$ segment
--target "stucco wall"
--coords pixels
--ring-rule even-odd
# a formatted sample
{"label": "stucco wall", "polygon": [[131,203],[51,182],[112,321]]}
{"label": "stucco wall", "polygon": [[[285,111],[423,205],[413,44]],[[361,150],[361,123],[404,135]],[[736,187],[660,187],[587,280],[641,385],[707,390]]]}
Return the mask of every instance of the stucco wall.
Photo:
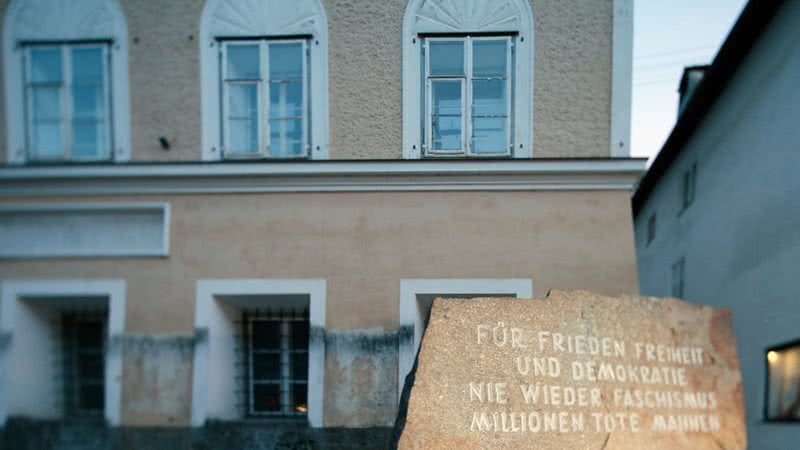
{"label": "stucco wall", "polygon": [[[800,18],[800,2],[794,1],[787,4],[756,45],[678,158],[660,180],[636,218],[636,240],[642,293],[646,295],[668,295],[670,291],[671,265],[681,257],[685,258],[684,297],[690,301],[731,308],[744,385],[748,438],[751,448],[775,450],[794,447],[800,440],[800,429],[796,426],[763,422],[766,348],[800,338],[800,309],[797,302],[797,269],[800,263],[800,181],[797,176],[800,159],[797,143],[800,138],[797,119],[800,115],[800,91],[796,88],[800,68],[800,45],[794,37]],[[686,168],[697,162],[697,183],[694,203],[680,215],[681,177]],[[654,211],[656,215],[657,229],[655,239],[647,245],[647,221]]]}
{"label": "stucco wall", "polygon": [[[131,201],[168,201],[172,207],[170,257],[159,259],[86,259],[17,260],[0,262],[0,280],[17,279],[113,278],[127,280],[125,336],[193,337],[196,280],[213,278],[321,278],[327,281],[325,425],[330,426],[391,425],[396,409],[400,279],[409,278],[532,278],[535,296],[543,296],[551,288],[582,288],[604,293],[637,292],[637,285],[628,192],[622,191],[587,192],[437,192],[391,193],[146,196],[124,198]],[[123,424],[186,424],[192,386],[183,378],[191,363],[171,340],[152,343],[155,357],[170,359],[170,364],[149,365],[126,349],[122,416]],[[175,403],[161,404],[156,391],[168,388]],[[80,201],[110,201],[108,197]]]}
{"label": "stucco wall", "polygon": [[[577,0],[531,0],[535,20],[534,97],[534,157],[607,156],[609,145],[611,76],[612,0],[593,1]],[[406,2],[402,0],[324,0],[329,26],[330,159],[401,159],[401,31]],[[131,111],[131,159],[135,161],[197,160],[201,158],[200,135],[200,104],[198,36],[200,16],[204,4],[202,0],[157,0],[149,1],[121,0],[128,25]],[[0,120],[0,157],[5,158],[5,120]],[[172,143],[169,151],[161,150],[158,140],[162,135]],[[0,0],[0,10],[5,11],[6,0]]]}

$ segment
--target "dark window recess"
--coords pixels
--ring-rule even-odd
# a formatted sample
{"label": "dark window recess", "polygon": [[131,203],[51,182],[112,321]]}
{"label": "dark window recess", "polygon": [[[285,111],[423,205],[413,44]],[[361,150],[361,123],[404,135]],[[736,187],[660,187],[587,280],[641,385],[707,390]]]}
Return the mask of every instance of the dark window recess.
{"label": "dark window recess", "polygon": [[647,244],[649,244],[654,240],[656,232],[656,215],[654,212],[649,218],[647,224]]}
{"label": "dark window recess", "polygon": [[87,312],[64,312],[61,317],[63,370],[64,406],[65,416],[69,418],[90,417],[102,418],[105,404],[105,361],[106,339],[106,316],[104,312],[91,311]]}
{"label": "dark window recess", "polygon": [[685,171],[682,178],[681,211],[682,212],[688,208],[693,202],[695,198],[697,170],[697,164],[693,163],[690,168]]}
{"label": "dark window recess", "polygon": [[786,344],[768,349],[765,356],[766,362],[767,383],[766,387],[765,418],[768,421],[793,422],[800,423],[800,339]]}
{"label": "dark window recess", "polygon": [[245,417],[302,417],[307,415],[307,397],[309,346],[309,309],[248,309],[243,311],[241,325],[242,334],[240,350],[243,409]]}

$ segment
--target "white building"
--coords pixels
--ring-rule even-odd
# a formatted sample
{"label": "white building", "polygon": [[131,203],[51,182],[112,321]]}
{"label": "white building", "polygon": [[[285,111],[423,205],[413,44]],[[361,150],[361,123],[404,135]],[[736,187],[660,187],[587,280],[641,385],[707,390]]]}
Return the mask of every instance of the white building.
{"label": "white building", "polygon": [[800,308],[797,285],[800,263],[800,107],[800,41],[796,35],[800,24],[800,0],[782,2],[750,2],[688,101],[681,101],[682,111],[673,131],[646,176],[642,180],[633,199],[639,277],[642,294],[658,296],[672,295],[699,303],[731,308],[744,385],[749,446],[758,449],[796,449],[800,439]]}

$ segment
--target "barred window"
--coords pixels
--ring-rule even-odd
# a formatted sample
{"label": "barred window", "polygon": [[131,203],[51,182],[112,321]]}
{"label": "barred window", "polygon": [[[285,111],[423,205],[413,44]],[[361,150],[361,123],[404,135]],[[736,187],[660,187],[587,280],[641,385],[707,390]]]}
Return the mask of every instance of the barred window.
{"label": "barred window", "polygon": [[305,309],[274,309],[244,310],[242,323],[243,329],[244,366],[245,417],[296,417],[307,416],[309,344],[309,310]]}
{"label": "barred window", "polygon": [[64,411],[66,417],[102,417],[105,403],[105,355],[106,317],[105,313],[95,312],[64,312],[61,317],[63,366],[64,372],[63,382],[64,392]]}

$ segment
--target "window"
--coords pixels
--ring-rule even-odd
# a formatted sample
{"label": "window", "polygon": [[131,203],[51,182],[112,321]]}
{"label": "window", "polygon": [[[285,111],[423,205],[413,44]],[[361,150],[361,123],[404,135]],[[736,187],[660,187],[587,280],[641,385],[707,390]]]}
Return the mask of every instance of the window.
{"label": "window", "polygon": [[512,83],[511,78],[512,54],[512,37],[473,37],[468,36],[461,38],[425,38],[425,91],[426,103],[424,148],[426,156],[510,156],[512,131],[511,110]]}
{"label": "window", "polygon": [[222,82],[223,138],[223,150],[225,158],[304,158],[309,157],[307,100],[308,96],[308,66],[305,40],[225,41],[223,48]]}
{"label": "window", "polygon": [[6,162],[11,164],[108,161],[121,162],[130,160],[130,103],[127,24],[120,2],[116,0],[100,0],[69,2],[61,0],[9,0],[5,9],[2,49],[5,114]]}
{"label": "window", "polygon": [[107,159],[111,156],[110,106],[108,56],[107,44],[64,44],[55,46],[45,45],[28,45],[25,49],[25,88],[27,119],[27,159],[31,161],[56,161],[65,160],[88,161]]}
{"label": "window", "polygon": [[781,421],[800,422],[800,340],[769,349],[766,353],[767,377],[765,412],[767,421]]}
{"label": "window", "polygon": [[649,218],[647,224],[647,244],[649,244],[654,240],[656,232],[656,215],[654,212]]}
{"label": "window", "polygon": [[684,280],[685,258],[682,257],[676,262],[672,266],[672,275],[671,296],[678,298],[683,298],[684,292]]}
{"label": "window", "polygon": [[202,102],[202,159],[208,161],[236,158],[263,159],[328,159],[328,41],[327,18],[320,0],[263,0],[247,2],[243,10],[242,0],[206,0],[200,20],[199,40]]}
{"label": "window", "polygon": [[406,7],[402,35],[402,105],[403,159],[412,159],[443,157],[476,158],[529,158],[533,156],[534,66],[534,20],[530,2],[526,0],[467,0],[456,2],[438,2],[422,0],[409,0]]}
{"label": "window", "polygon": [[687,209],[693,203],[695,196],[696,180],[697,166],[695,162],[688,170],[684,172],[682,179],[681,202],[682,207],[681,212]]}
{"label": "window", "polygon": [[93,417],[102,418],[105,404],[104,398],[105,386],[105,341],[106,325],[105,314],[93,314],[66,312],[62,314],[62,330],[64,405],[65,417]]}
{"label": "window", "polygon": [[309,357],[309,312],[307,308],[302,310],[244,310],[242,322],[244,327],[245,368],[246,416],[252,417],[273,416],[289,417],[294,416],[305,416],[307,412]]}

